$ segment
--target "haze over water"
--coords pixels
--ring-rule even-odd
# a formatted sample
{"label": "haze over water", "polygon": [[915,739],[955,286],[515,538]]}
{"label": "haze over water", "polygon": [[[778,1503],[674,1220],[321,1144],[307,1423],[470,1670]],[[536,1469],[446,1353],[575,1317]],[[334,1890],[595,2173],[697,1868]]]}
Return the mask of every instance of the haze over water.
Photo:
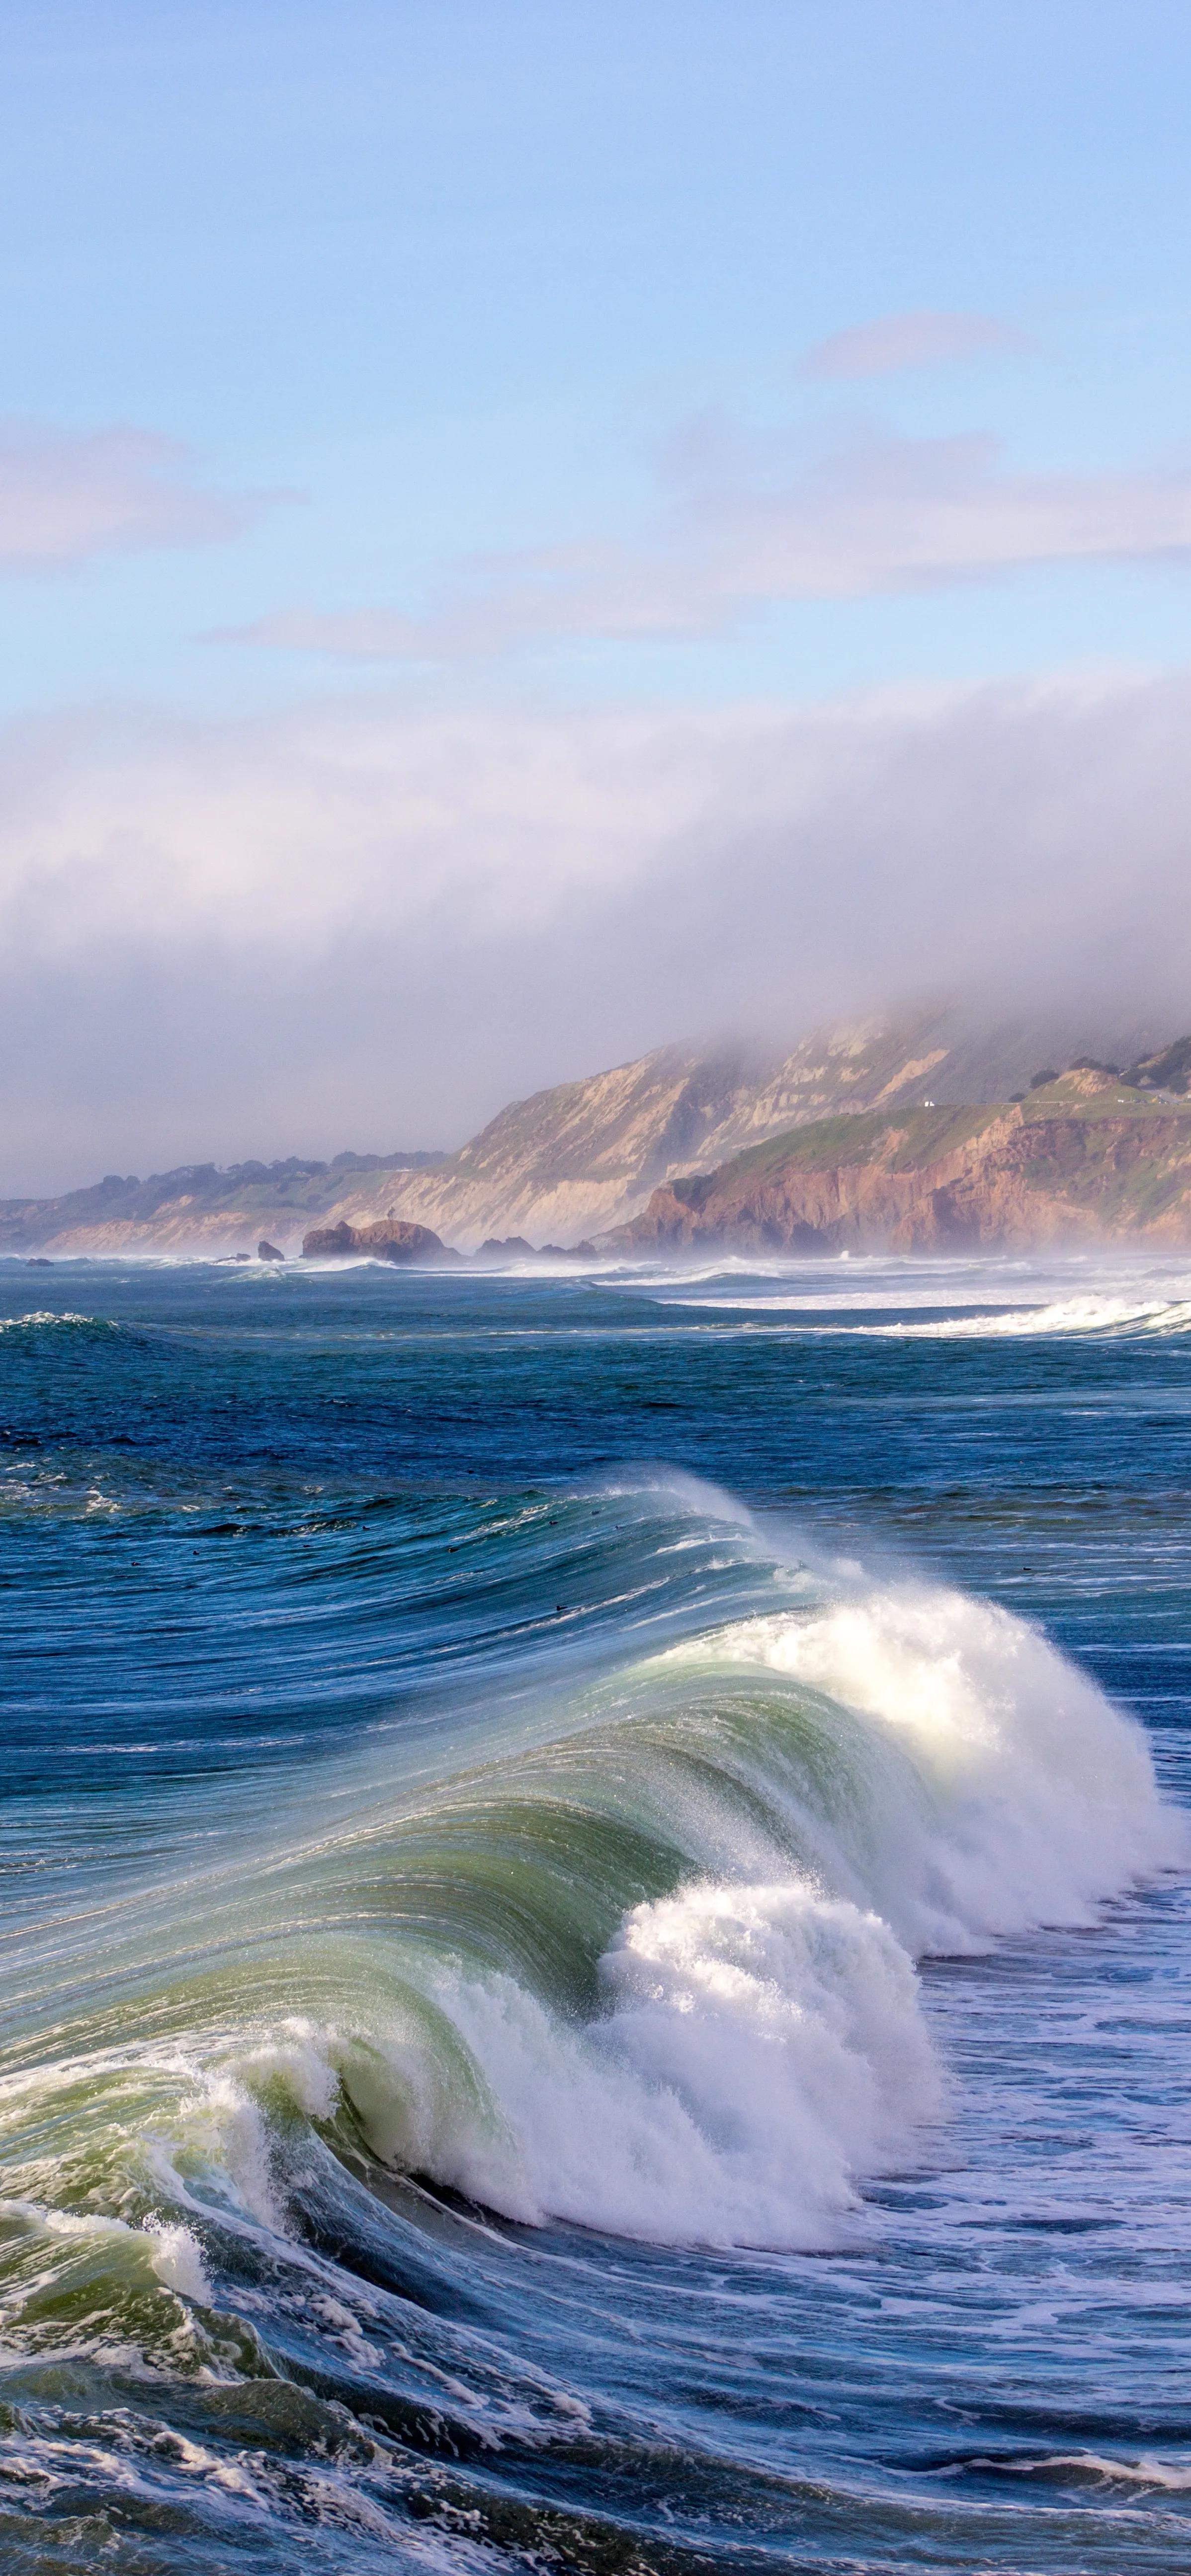
{"label": "haze over water", "polygon": [[1183,1265],[1088,1256],[1051,1263],[860,1260],[548,1276],[77,1263],[0,1271],[5,1597],[4,2063],[0,2086],[5,2428],[0,2555],[30,2571],[569,2569],[1181,2569],[1189,2555],[1188,2246],[1187,1529],[1191,1299]]}

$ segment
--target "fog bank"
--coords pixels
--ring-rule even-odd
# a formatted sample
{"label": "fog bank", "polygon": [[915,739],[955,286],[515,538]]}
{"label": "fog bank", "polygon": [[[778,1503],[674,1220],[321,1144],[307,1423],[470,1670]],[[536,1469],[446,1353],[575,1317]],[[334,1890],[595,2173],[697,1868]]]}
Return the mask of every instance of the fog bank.
{"label": "fog bank", "polygon": [[964,989],[975,1007],[1023,1011],[1111,1031],[1137,1020],[1191,1027],[1187,821],[1191,806],[1191,679],[1110,675],[856,697],[812,706],[432,709],[397,696],[315,701],[282,716],[242,723],[173,720],[151,712],[64,715],[11,729],[0,743],[1,1187],[7,1194],[190,1160],[456,1144],[508,1098],[701,1030],[772,1039],[928,990]]}

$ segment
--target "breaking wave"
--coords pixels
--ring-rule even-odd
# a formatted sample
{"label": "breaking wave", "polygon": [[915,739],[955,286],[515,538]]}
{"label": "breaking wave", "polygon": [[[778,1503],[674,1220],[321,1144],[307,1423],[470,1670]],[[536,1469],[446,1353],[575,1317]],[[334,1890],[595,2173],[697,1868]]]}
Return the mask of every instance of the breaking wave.
{"label": "breaking wave", "polygon": [[34,1333],[41,1334],[58,1330],[74,1330],[82,1328],[97,1335],[113,1336],[121,1329],[115,1323],[73,1311],[58,1312],[37,1310],[19,1316],[0,1318],[0,1333]]}
{"label": "breaking wave", "polygon": [[1125,1331],[1180,1333],[1191,1328],[1191,1301],[1158,1297],[1140,1298],[1088,1294],[1034,1307],[969,1315],[887,1322],[879,1325],[851,1328],[887,1337],[974,1338]]}
{"label": "breaking wave", "polygon": [[[12,2073],[0,2089],[0,2127],[14,2236],[86,2226],[119,2226],[122,2250],[185,2301],[203,2301],[229,2224],[289,2238],[291,2201],[312,2156],[374,2188],[403,2175],[531,2227],[552,2218],[655,2243],[809,2247],[837,2242],[865,2180],[907,2158],[942,2097],[919,2005],[914,1961],[926,1953],[972,1953],[1038,1924],[1088,1924],[1102,1900],[1180,1857],[1177,1824],[1158,1798],[1143,1734],[1037,1632],[1002,1610],[945,1588],[785,1573],[787,1607],[723,1624],[591,1683],[527,1749],[447,1776],[416,1801],[396,1805],[379,1780],[351,1822],[204,1889],[208,1920],[172,1965],[158,1924],[135,1971],[139,2019],[154,2032],[113,2048],[107,2009],[79,2018],[60,2064]],[[63,2084],[91,2141],[53,2188],[43,2146]],[[680,1548],[681,1502],[671,1495],[664,1552]],[[662,1533],[642,1519],[638,1542],[658,1553]]]}
{"label": "breaking wave", "polygon": [[988,1338],[1143,1331],[1161,1334],[1184,1332],[1191,1327],[1191,1301],[1177,1297],[1086,1294],[1013,1309],[986,1305],[976,1312],[946,1312],[946,1305],[960,1302],[955,1290],[948,1299],[938,1292],[929,1301],[916,1282],[915,1309],[930,1301],[944,1310],[925,1315],[920,1312],[869,1322],[856,1322],[855,1315],[861,1307],[886,1307],[893,1301],[888,1291],[849,1300],[838,1316],[823,1321],[824,1296],[672,1298],[666,1302],[722,1312],[783,1319],[794,1314],[807,1319],[796,1325],[785,1323],[783,1329],[807,1334],[888,1339]]}

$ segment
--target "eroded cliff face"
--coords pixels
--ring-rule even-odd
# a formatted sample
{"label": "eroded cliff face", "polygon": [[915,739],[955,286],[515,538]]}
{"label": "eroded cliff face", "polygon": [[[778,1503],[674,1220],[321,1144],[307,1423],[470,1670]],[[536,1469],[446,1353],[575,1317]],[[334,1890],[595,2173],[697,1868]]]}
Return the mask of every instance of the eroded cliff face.
{"label": "eroded cliff face", "polygon": [[1094,1237],[1191,1246],[1191,1108],[1128,1091],[1094,1073],[1072,1073],[1017,1104],[828,1120],[739,1156],[713,1174],[678,1179],[655,1190],[644,1213],[610,1239],[616,1249],[677,1251],[712,1244],[767,1251],[1024,1249]]}

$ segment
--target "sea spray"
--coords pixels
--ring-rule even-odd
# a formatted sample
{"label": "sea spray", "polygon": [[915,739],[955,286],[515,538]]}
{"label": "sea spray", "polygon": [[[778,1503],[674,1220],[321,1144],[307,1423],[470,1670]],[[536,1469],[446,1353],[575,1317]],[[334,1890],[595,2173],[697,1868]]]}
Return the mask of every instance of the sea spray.
{"label": "sea spray", "polygon": [[1149,1750],[1141,1730],[1039,1632],[1002,1608],[945,1588],[907,1584],[864,1587],[806,1617],[779,1615],[730,1627],[719,1642],[724,1656],[805,1682],[855,1712],[869,1729],[874,1762],[891,1753],[922,1788],[915,1831],[904,1801],[883,1847],[871,1853],[871,1896],[916,1952],[978,1947],[991,1936],[1046,1922],[1086,1923],[1098,1901],[1186,1854],[1183,1825],[1158,1797]]}

